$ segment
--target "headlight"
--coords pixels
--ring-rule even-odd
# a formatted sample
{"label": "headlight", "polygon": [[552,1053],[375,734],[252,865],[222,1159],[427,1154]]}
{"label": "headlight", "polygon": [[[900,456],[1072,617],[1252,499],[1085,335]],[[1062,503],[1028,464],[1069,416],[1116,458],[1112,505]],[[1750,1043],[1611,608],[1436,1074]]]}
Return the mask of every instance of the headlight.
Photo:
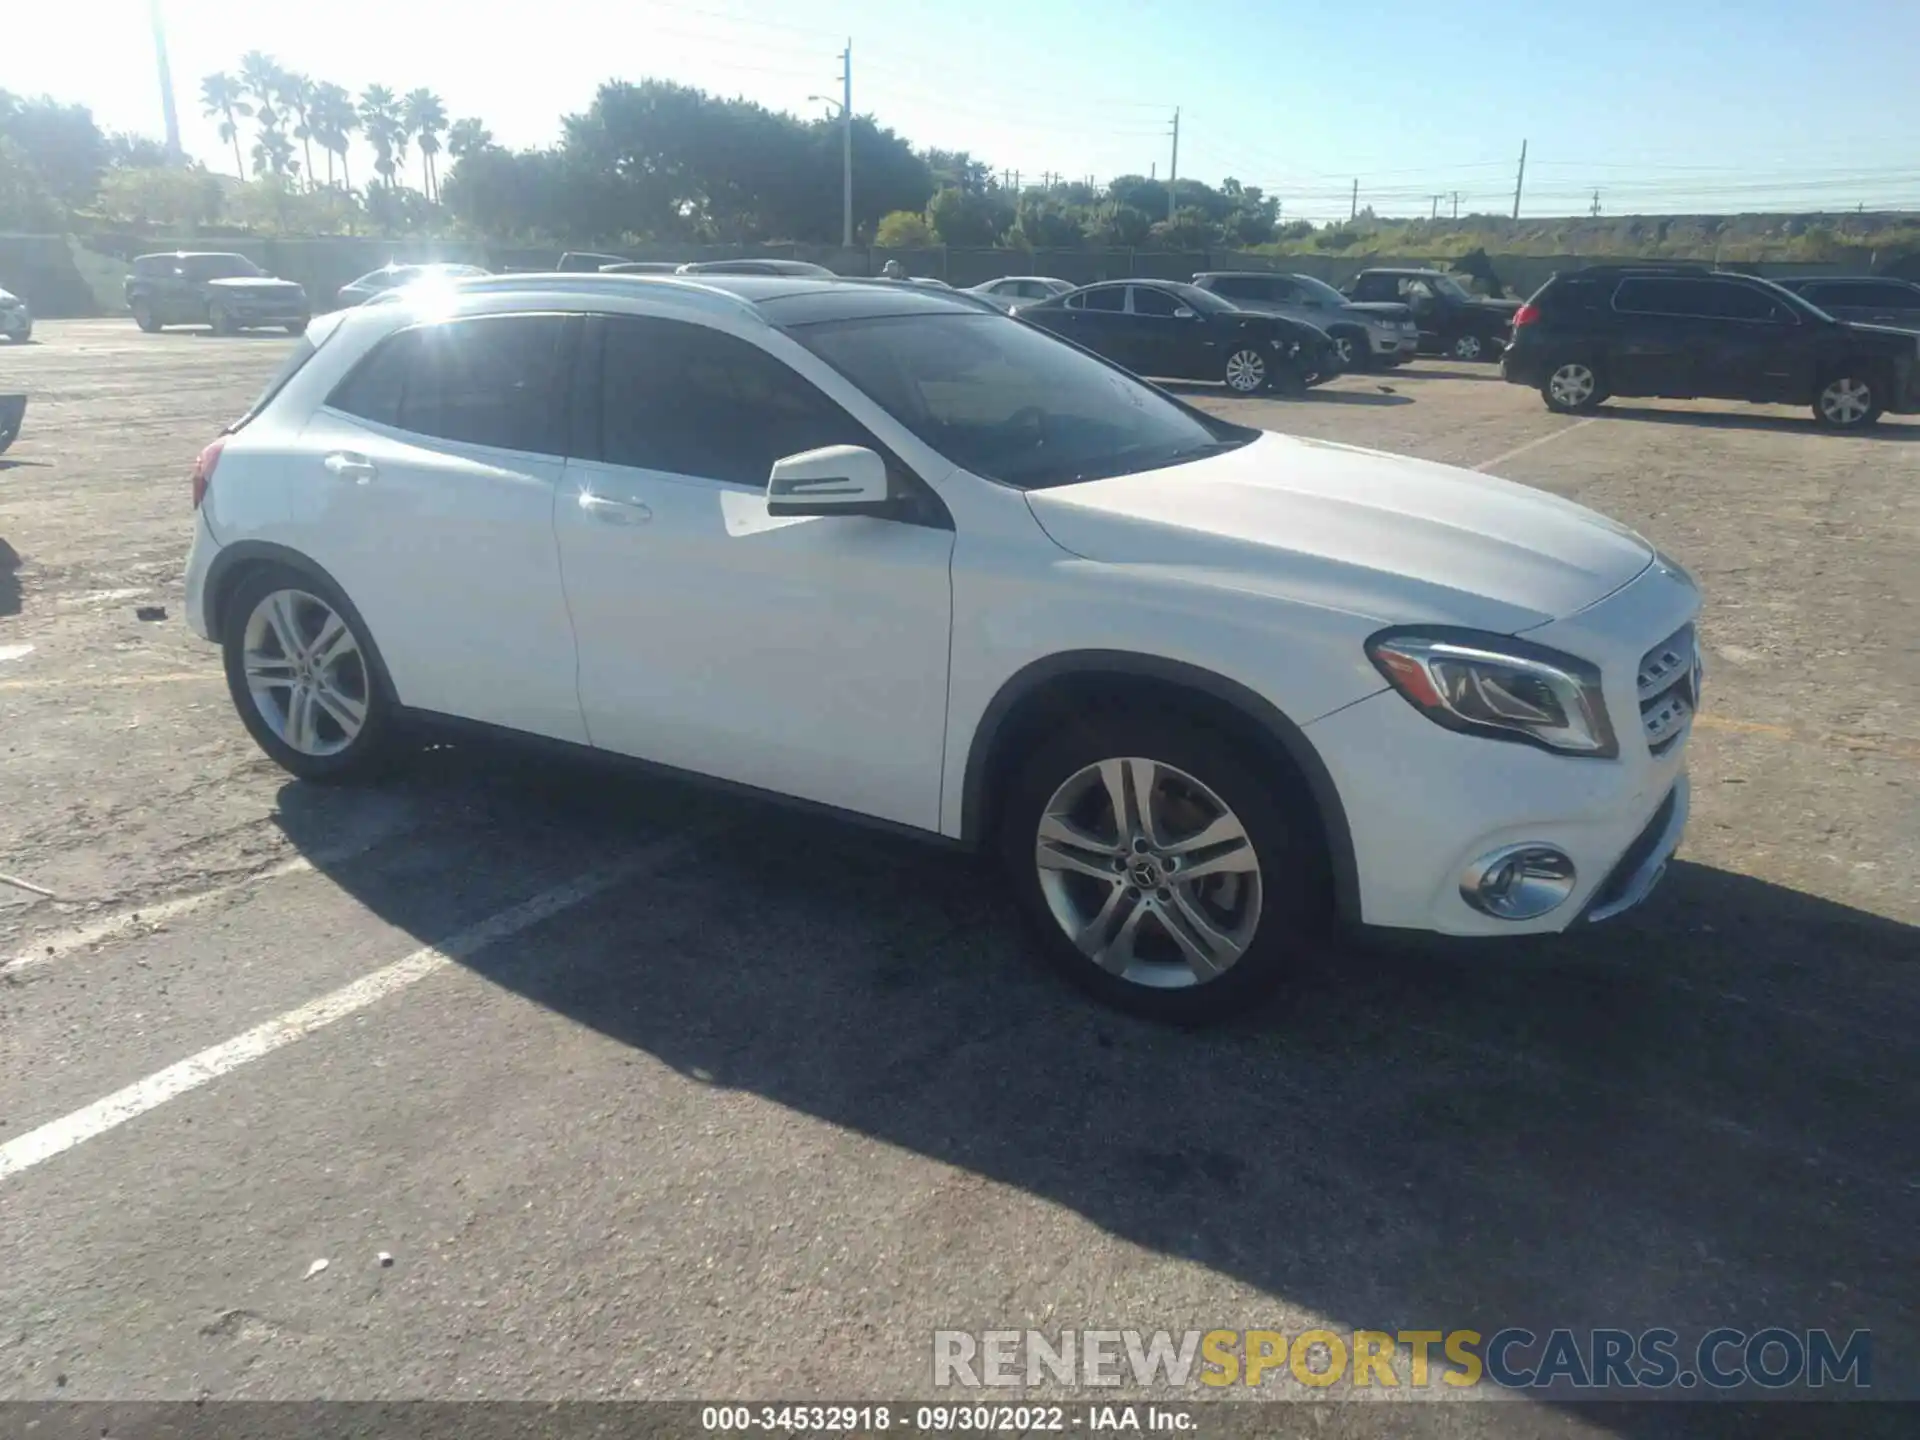
{"label": "headlight", "polygon": [[1439,627],[1379,632],[1365,643],[1368,656],[1393,688],[1435,723],[1468,733],[1534,744],[1557,753],[1604,758],[1616,756],[1619,750],[1606,711],[1598,669],[1576,657],[1508,637]]}

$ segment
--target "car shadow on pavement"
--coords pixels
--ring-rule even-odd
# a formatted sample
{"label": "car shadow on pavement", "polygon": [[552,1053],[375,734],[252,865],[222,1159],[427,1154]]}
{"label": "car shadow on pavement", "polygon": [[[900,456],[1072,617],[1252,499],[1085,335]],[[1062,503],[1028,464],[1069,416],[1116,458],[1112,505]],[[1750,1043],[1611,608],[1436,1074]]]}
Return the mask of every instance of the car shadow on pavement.
{"label": "car shadow on pavement", "polygon": [[1436,368],[1430,364],[1401,365],[1381,374],[1397,379],[1418,380],[1457,380],[1502,382],[1503,378],[1496,364],[1487,368],[1464,370],[1445,368]]}
{"label": "car shadow on pavement", "polygon": [[[1913,1138],[1920,1130],[1920,929],[1737,874],[1682,862],[1641,911],[1574,937],[1494,946],[1341,942],[1302,962],[1296,982],[1265,1010],[1208,1032],[1158,1028],[1099,1008],[1043,969],[988,863],[744,801],[544,762],[520,767],[481,750],[436,752],[398,784],[491,811],[504,834],[577,830],[597,853],[618,853],[622,831],[693,805],[724,828],[667,871],[462,963],[494,984],[664,1062],[692,1081],[755,1096],[1072,1210],[1121,1242],[1199,1264],[1339,1326],[1381,1329],[1672,1328],[1695,1338],[1712,1325],[1871,1328],[1878,1394],[1914,1394],[1919,1334],[1909,1280],[1916,1202]],[[1759,1433],[1735,1407],[1613,1406],[1582,1411],[1586,1422],[1632,1437]],[[321,865],[383,918],[404,927],[417,901],[380,880],[380,865]],[[1137,1299],[1093,1306],[1086,1323],[1182,1328]],[[1892,1407],[1854,1407],[1848,1434],[1898,1433]],[[1259,1325],[1258,1303],[1202,1325]]]}
{"label": "car shadow on pavement", "polygon": [[1734,411],[1690,411],[1661,409],[1610,402],[1591,413],[1598,419],[1613,419],[1706,428],[1772,431],[1814,435],[1830,435],[1839,438],[1895,442],[1920,442],[1920,424],[1881,423],[1863,430],[1844,432],[1829,431],[1810,415],[1795,417]]}

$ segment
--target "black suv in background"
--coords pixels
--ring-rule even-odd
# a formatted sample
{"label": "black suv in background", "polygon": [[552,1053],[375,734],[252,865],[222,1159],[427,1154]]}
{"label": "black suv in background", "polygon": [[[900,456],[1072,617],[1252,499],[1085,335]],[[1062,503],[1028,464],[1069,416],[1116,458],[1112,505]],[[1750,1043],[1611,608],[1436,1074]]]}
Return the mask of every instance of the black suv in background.
{"label": "black suv in background", "polygon": [[1893,277],[1830,277],[1777,279],[1773,282],[1797,294],[1833,317],[1920,331],[1920,285]]}
{"label": "black suv in background", "polygon": [[219,252],[171,252],[137,256],[124,286],[128,308],[142,331],[155,333],[170,325],[205,324],[221,335],[256,327],[284,328],[289,334],[302,334],[311,319],[311,305],[301,285],[271,276],[243,254]]}
{"label": "black suv in background", "polygon": [[1837,430],[1865,427],[1886,411],[1909,414],[1920,408],[1914,386],[1920,365],[1920,337],[1911,332],[1837,320],[1770,281],[1698,267],[1609,265],[1556,275],[1519,310],[1502,368],[1505,380],[1539,389],[1549,409],[1565,412],[1589,411],[1613,395],[1721,399],[1811,406],[1818,421]]}
{"label": "black suv in background", "polygon": [[1496,359],[1508,342],[1512,317],[1519,307],[1518,302],[1475,296],[1454,275],[1431,269],[1372,268],[1360,272],[1343,290],[1350,300],[1360,302],[1396,302],[1411,307],[1417,326],[1420,352],[1469,361]]}

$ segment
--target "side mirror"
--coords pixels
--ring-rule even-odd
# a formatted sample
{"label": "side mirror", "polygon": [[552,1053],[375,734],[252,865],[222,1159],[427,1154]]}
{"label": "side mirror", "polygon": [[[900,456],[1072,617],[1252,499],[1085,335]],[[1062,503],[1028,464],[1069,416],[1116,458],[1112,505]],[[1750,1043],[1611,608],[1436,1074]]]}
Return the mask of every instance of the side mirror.
{"label": "side mirror", "polygon": [[1197,318],[1196,312],[1186,306],[1182,305],[1176,307],[1173,313],[1176,319],[1188,320]]}
{"label": "side mirror", "polygon": [[837,444],[788,456],[774,462],[768,486],[768,514],[775,517],[853,515],[888,517],[894,513],[885,461],[870,448]]}

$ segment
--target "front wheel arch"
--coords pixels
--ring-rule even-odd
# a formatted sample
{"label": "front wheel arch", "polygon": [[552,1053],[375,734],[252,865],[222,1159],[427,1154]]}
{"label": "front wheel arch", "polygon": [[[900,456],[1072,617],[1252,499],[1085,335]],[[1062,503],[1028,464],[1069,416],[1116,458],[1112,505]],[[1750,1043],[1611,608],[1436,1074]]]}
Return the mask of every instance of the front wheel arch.
{"label": "front wheel arch", "polygon": [[1118,651],[1085,650],[1058,654],[1030,663],[1006,681],[983,712],[969,748],[962,784],[961,842],[980,847],[998,832],[1000,800],[1022,757],[1050,729],[1105,703],[1151,703],[1182,713],[1244,742],[1271,773],[1298,788],[1302,803],[1316,819],[1337,916],[1357,924],[1361,918],[1360,890],[1352,835],[1337,787],[1311,741],[1293,720],[1247,686],[1201,667],[1162,657]]}

